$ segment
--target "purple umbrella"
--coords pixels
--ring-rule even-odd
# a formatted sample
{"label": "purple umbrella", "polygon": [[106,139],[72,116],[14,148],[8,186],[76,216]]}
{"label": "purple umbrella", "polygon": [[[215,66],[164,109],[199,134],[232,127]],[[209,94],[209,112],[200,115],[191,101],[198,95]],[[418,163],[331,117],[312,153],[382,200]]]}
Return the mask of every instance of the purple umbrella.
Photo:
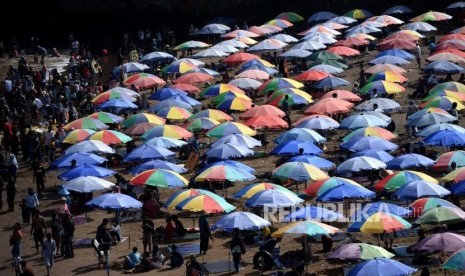
{"label": "purple umbrella", "polygon": [[356,261],[372,259],[385,257],[386,258],[391,258],[395,256],[395,255],[381,247],[364,243],[351,243],[345,244],[339,247],[327,257],[327,261]]}
{"label": "purple umbrella", "polygon": [[412,251],[437,251],[450,252],[454,252],[461,248],[465,247],[465,237],[461,235],[448,232],[443,233],[438,233],[427,237],[416,244],[412,247]]}

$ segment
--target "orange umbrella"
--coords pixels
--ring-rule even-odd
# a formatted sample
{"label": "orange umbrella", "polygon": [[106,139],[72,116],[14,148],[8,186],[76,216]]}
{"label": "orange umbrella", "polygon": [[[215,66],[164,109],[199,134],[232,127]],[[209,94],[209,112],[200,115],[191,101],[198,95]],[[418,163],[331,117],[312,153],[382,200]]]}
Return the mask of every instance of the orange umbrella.
{"label": "orange umbrella", "polygon": [[237,52],[239,53],[235,53],[226,58],[222,60],[222,62],[230,64],[239,64],[252,59],[260,59],[260,57],[256,55],[242,52]]}
{"label": "orange umbrella", "polygon": [[334,22],[329,22],[329,21],[323,24],[322,25],[328,28],[335,30],[345,29],[349,27],[348,26]]}
{"label": "orange umbrella", "polygon": [[285,113],[280,109],[274,106],[270,105],[261,105],[259,106],[255,106],[249,110],[240,115],[239,118],[243,120],[266,115],[271,115],[280,117],[284,117]]}
{"label": "orange umbrella", "polygon": [[161,86],[166,85],[166,82],[160,78],[154,75],[146,73],[141,73],[130,76],[124,83],[126,86],[130,86],[133,84],[138,87],[142,89],[146,89],[155,87],[156,86]]}
{"label": "orange umbrella", "polygon": [[465,58],[465,53],[459,50],[455,49],[451,49],[445,48],[447,49],[443,49],[435,52],[433,55],[440,53],[446,52],[448,53],[452,53],[463,58]]}
{"label": "orange umbrella", "polygon": [[383,50],[392,49],[405,49],[410,50],[414,48],[415,48],[416,44],[412,42],[405,40],[403,40],[394,38],[392,39],[388,39],[383,41],[378,44],[378,47]]}
{"label": "orange umbrella", "polygon": [[304,113],[305,114],[334,114],[347,113],[349,112],[349,108],[353,108],[354,104],[347,101],[335,98],[323,98],[325,99],[320,99],[317,103],[309,107]]}
{"label": "orange umbrella", "polygon": [[368,45],[369,43],[367,40],[355,37],[349,37],[349,38],[342,40],[339,41],[334,44],[336,46],[342,46],[351,47],[364,45]]}
{"label": "orange umbrella", "polygon": [[189,84],[196,83],[207,82],[213,79],[213,77],[205,73],[197,72],[193,72],[195,73],[190,73],[184,74],[180,77],[177,79],[173,80],[173,82],[178,83],[185,83]]}
{"label": "orange umbrella", "polygon": [[230,38],[247,37],[251,38],[258,37],[259,37],[259,35],[255,33],[249,31],[243,30],[235,30],[233,31],[232,31],[222,35],[223,38]]}
{"label": "orange umbrella", "polygon": [[201,91],[200,89],[190,84],[183,83],[180,83],[172,85],[169,87],[175,88],[180,90],[185,91],[192,93],[200,93]]}
{"label": "orange umbrella", "polygon": [[261,80],[267,80],[271,77],[270,76],[267,72],[257,69],[249,69],[251,70],[246,70],[237,75],[236,78],[247,78]]}
{"label": "orange umbrella", "polygon": [[460,40],[465,40],[465,34],[459,33],[455,34],[449,34],[442,37],[438,40],[438,44],[439,43],[449,40],[455,40],[453,39]]}
{"label": "orange umbrella", "polygon": [[390,71],[402,74],[405,74],[406,72],[404,69],[395,65],[389,64],[377,64],[373,66],[372,66],[365,70],[366,73],[373,74],[384,71]]}
{"label": "orange umbrella", "polygon": [[330,53],[342,56],[355,56],[360,54],[361,53],[357,50],[344,46],[335,46],[325,50]]}
{"label": "orange umbrella", "polygon": [[279,117],[274,115],[261,115],[263,116],[253,117],[247,120],[244,124],[253,128],[256,129],[264,128],[269,129],[283,129],[288,127],[288,123]]}
{"label": "orange umbrella", "polygon": [[349,91],[345,90],[333,90],[326,93],[321,97],[322,99],[327,98],[336,98],[351,102],[358,102],[362,100],[359,96]]}
{"label": "orange umbrella", "polygon": [[421,38],[418,37],[407,33],[397,32],[395,33],[390,35],[385,38],[384,40],[394,39],[403,40],[415,43],[417,41]]}
{"label": "orange umbrella", "polygon": [[332,76],[330,74],[322,71],[314,70],[310,69],[310,70],[305,71],[298,75],[299,76],[294,77],[295,80],[302,81],[318,81],[330,76]]}

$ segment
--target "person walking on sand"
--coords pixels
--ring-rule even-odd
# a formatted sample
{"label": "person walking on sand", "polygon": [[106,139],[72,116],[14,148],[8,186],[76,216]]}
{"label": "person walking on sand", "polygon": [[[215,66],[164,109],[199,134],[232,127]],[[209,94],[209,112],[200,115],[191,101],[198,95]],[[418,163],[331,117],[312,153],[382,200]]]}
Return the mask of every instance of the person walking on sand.
{"label": "person walking on sand", "polygon": [[422,51],[420,46],[418,42],[417,41],[415,48],[415,50],[414,54],[418,64],[418,68],[422,68],[421,67]]}
{"label": "person walking on sand", "polygon": [[39,206],[39,201],[37,196],[38,195],[34,193],[33,189],[29,187],[28,190],[28,192],[25,198],[24,197],[25,203],[24,201],[25,207],[25,214],[26,222],[28,225],[30,221],[30,217],[33,215],[33,211]]}
{"label": "person walking on sand", "polygon": [[54,263],[54,260],[56,252],[56,244],[52,237],[51,233],[49,233],[48,232],[46,241],[44,241],[42,248],[42,257],[45,263],[47,271],[47,276],[51,275],[50,274],[50,271]]}
{"label": "person walking on sand", "polygon": [[230,249],[233,257],[233,261],[236,274],[237,273],[239,272],[239,267],[241,259],[241,255],[246,253],[246,251],[241,232],[240,232],[239,228],[234,228],[233,231],[233,237],[231,242]]}
{"label": "person walking on sand", "polygon": [[211,234],[211,231],[208,220],[206,215],[202,215],[199,219],[200,242],[200,253],[205,255],[207,251],[209,246],[209,240],[214,238]]}
{"label": "person walking on sand", "polygon": [[285,115],[283,119],[288,123],[288,129],[290,129],[292,124],[292,122],[290,116],[291,112],[290,110],[290,106],[288,100],[289,100],[289,96],[287,95],[285,95],[284,99],[281,104],[281,108]]}
{"label": "person walking on sand", "polygon": [[31,226],[30,235],[33,236],[36,250],[36,254],[39,254],[39,243],[43,246],[44,239],[46,232],[47,234],[47,229],[44,217],[40,216],[40,211],[36,209],[34,212],[32,221]]}
{"label": "person walking on sand", "polygon": [[13,212],[14,210],[14,202],[16,194],[16,181],[14,177],[10,175],[8,178],[6,189],[7,196],[8,210],[9,212]]}
{"label": "person walking on sand", "polygon": [[13,232],[11,236],[10,237],[9,243],[12,248],[11,253],[13,258],[17,257],[21,257],[21,241],[23,236],[21,230],[21,224],[19,223],[15,223],[13,227]]}

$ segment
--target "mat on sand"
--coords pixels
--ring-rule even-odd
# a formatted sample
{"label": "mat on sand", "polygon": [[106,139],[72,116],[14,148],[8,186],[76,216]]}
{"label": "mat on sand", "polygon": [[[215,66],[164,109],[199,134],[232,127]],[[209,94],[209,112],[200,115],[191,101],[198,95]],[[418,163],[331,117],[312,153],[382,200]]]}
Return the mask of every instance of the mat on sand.
{"label": "mat on sand", "polygon": [[[185,244],[177,244],[177,250],[181,255],[185,256],[195,254],[199,254],[200,252],[200,244],[198,243],[189,243]],[[171,250],[170,246],[168,246],[168,250],[172,251]]]}
{"label": "mat on sand", "polygon": [[[232,272],[234,271],[234,264],[232,260],[231,261],[225,260],[218,260],[220,261],[216,261],[208,262],[203,264],[204,268],[208,271],[209,274]],[[244,267],[240,266],[240,270]]]}

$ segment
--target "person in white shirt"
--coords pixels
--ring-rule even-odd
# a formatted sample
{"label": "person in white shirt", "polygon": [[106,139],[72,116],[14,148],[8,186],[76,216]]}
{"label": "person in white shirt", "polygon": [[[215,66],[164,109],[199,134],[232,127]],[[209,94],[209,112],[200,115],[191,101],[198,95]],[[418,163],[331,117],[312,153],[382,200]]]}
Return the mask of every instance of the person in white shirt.
{"label": "person in white shirt", "polygon": [[384,113],[384,111],[383,110],[379,108],[378,104],[373,104],[373,108],[375,112]]}
{"label": "person in white shirt", "polygon": [[53,131],[51,126],[49,126],[48,131],[44,133],[44,137],[45,153],[48,162],[48,160],[49,160],[51,143],[55,136],[55,132]]}

